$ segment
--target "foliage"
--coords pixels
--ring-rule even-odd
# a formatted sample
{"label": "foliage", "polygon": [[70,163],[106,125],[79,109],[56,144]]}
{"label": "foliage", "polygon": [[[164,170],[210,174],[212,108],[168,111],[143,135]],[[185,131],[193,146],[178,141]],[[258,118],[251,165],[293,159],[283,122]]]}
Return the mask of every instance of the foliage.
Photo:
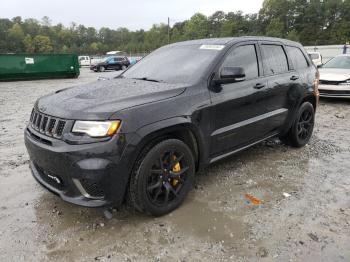
{"label": "foliage", "polygon": [[[226,13],[222,11],[218,11],[208,17],[199,13],[195,14],[188,20],[175,23],[170,29],[170,42],[175,42],[194,39],[213,37],[229,37],[245,35],[262,35],[286,38],[300,42],[305,45],[324,44],[343,44],[350,41],[350,0],[265,0],[261,9],[257,14],[244,14],[240,11]],[[168,43],[168,27],[164,24],[153,25],[148,31],[143,30],[131,31],[126,28],[111,29],[104,27],[98,30],[92,27],[87,27],[73,23],[68,27],[61,24],[53,25],[49,17],[43,17],[42,22],[35,19],[23,19],[19,16],[11,19],[0,19],[0,53],[26,52],[31,53],[37,52],[41,53],[54,52],[72,52],[80,54],[103,54],[108,51],[117,50],[134,53],[151,51]]]}

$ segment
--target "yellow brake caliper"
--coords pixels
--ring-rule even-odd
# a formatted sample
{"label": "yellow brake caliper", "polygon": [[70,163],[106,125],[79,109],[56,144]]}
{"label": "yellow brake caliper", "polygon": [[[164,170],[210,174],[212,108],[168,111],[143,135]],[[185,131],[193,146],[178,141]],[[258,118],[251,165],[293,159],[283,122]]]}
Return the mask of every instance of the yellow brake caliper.
{"label": "yellow brake caliper", "polygon": [[[172,171],[176,173],[181,171],[181,168],[180,163],[178,163],[173,167]],[[172,186],[176,186],[177,185],[179,181],[176,179],[172,179],[171,184],[172,182]],[[174,157],[174,161],[176,159],[175,155]]]}

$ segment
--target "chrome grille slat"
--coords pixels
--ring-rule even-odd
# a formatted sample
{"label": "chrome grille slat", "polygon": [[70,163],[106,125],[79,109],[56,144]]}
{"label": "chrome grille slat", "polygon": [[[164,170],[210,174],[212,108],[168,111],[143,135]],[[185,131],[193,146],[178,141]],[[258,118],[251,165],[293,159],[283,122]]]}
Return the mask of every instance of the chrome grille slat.
{"label": "chrome grille slat", "polygon": [[55,119],[55,124],[53,128],[52,129],[52,135],[55,136],[56,136],[57,129],[58,123],[59,122],[58,119]]}
{"label": "chrome grille slat", "polygon": [[44,116],[42,122],[40,129],[42,132],[46,132],[45,131],[47,124],[48,117],[46,116]]}
{"label": "chrome grille slat", "polygon": [[39,113],[35,112],[34,117],[32,123],[33,128],[35,125],[38,114]]}
{"label": "chrome grille slat", "polygon": [[41,122],[42,118],[42,116],[40,113],[37,118],[37,120],[36,125],[35,125],[38,130],[40,127]]}

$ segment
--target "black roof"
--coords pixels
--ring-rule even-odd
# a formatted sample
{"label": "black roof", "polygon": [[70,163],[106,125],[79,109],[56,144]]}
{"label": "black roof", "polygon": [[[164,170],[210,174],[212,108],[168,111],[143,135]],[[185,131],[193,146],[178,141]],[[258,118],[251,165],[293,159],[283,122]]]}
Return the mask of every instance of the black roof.
{"label": "black roof", "polygon": [[300,46],[300,43],[295,42],[290,40],[279,38],[270,37],[256,36],[243,36],[239,37],[234,37],[216,38],[212,38],[193,40],[175,43],[171,45],[184,45],[195,44],[202,45],[206,44],[211,45],[224,45],[231,44],[245,40],[267,41],[275,41],[282,42],[285,44],[296,45]]}

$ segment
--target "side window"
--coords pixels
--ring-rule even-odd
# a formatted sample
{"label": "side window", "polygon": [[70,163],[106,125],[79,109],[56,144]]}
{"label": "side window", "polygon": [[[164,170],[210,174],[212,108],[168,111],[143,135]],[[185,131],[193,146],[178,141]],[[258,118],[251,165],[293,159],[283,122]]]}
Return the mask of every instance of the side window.
{"label": "side window", "polygon": [[232,51],[225,59],[223,63],[222,67],[242,67],[245,69],[246,79],[253,79],[258,77],[259,75],[257,57],[255,46],[256,45],[250,44],[252,45],[246,45],[235,48]]}
{"label": "side window", "polygon": [[261,46],[263,58],[264,71],[265,75],[280,74],[288,71],[288,65],[287,58],[282,46],[278,45],[264,45],[264,44]]}
{"label": "side window", "polygon": [[305,57],[300,49],[296,47],[287,46],[287,51],[295,69],[304,69],[308,67],[308,63]]}

